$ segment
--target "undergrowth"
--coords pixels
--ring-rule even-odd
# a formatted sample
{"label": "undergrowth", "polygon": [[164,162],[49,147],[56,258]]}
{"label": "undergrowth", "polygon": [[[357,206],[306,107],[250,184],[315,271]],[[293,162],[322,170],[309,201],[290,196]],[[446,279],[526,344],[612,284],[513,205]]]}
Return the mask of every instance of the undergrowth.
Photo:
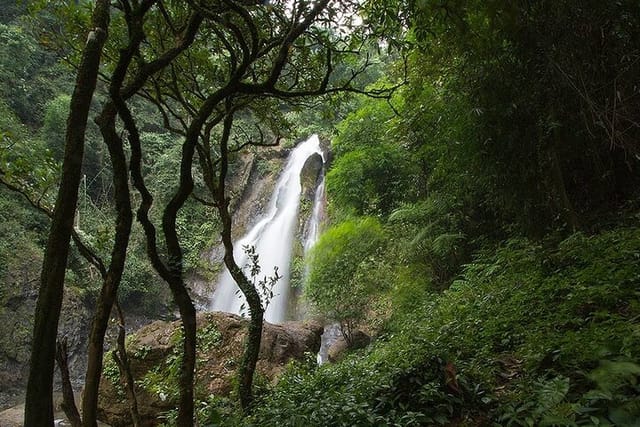
{"label": "undergrowth", "polygon": [[[561,241],[533,242],[523,238],[509,240],[497,249],[479,251],[447,291],[416,300],[396,299],[394,313],[383,332],[369,349],[354,353],[338,364],[317,367],[307,364],[292,364],[275,387],[263,397],[253,414],[243,422],[253,426],[349,426],[496,425],[529,426],[560,425],[564,426],[595,425],[637,426],[640,419],[640,271],[640,228],[619,228],[593,236],[577,233]],[[401,291],[402,283],[398,283],[390,295]]]}

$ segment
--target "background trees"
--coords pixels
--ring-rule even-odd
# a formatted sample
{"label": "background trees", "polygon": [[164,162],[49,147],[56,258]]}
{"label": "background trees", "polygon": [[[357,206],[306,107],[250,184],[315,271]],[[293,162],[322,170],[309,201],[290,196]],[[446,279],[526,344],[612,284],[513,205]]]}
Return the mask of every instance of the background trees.
{"label": "background trees", "polygon": [[[369,269],[385,266],[392,284],[385,300],[390,304],[378,345],[341,366],[310,372],[302,370],[287,378],[269,405],[307,406],[309,412],[298,410],[300,419],[344,397],[357,395],[344,410],[333,407],[324,412],[325,422],[346,425],[354,418],[364,425],[391,423],[425,425],[454,422],[481,423],[473,413],[474,399],[500,401],[494,409],[484,408],[496,422],[569,423],[584,420],[577,403],[590,386],[583,384],[569,362],[552,357],[534,363],[534,353],[546,346],[569,358],[576,340],[597,324],[578,326],[562,344],[529,335],[529,323],[507,313],[527,311],[538,319],[540,305],[527,298],[503,299],[492,292],[498,289],[511,296],[525,291],[545,299],[549,312],[562,312],[575,295],[561,297],[537,287],[548,279],[563,287],[567,265],[557,266],[556,261],[579,247],[585,250],[611,227],[623,227],[612,232],[628,243],[634,240],[623,226],[636,214],[638,173],[636,125],[625,120],[640,100],[636,77],[628,73],[636,66],[639,8],[628,1],[611,4],[579,2],[429,1],[368,2],[365,25],[373,25],[390,46],[400,45],[407,53],[408,84],[386,104],[364,99],[338,128],[333,143],[336,156],[326,179],[333,221],[325,236],[331,236],[366,215],[377,215],[389,239],[382,255]],[[503,390],[492,380],[513,367],[499,357],[516,354],[525,366],[515,369],[530,379],[506,381],[506,386],[536,391],[541,396],[555,386],[558,392],[553,411],[539,401],[527,409],[520,397],[483,397],[482,383],[490,390]],[[635,390],[626,396],[624,404],[608,402],[590,422],[625,422],[637,415]],[[318,291],[316,285],[334,272],[331,265],[312,262],[313,272],[305,288],[312,301]],[[512,281],[466,299],[467,292],[513,268],[519,271]],[[318,308],[332,316],[353,289],[346,288],[328,302],[316,301]],[[422,354],[400,374],[393,368],[414,351],[402,352],[408,347]],[[616,346],[602,358],[639,362]],[[353,248],[336,244],[332,259],[348,258]],[[293,395],[308,396],[319,389],[329,389],[316,400],[286,400]],[[482,357],[479,347],[469,352],[461,347],[471,342],[492,348]],[[549,268],[543,274],[522,265],[540,261]],[[350,369],[359,369],[356,382],[338,380]],[[495,360],[494,368],[478,366],[476,356]],[[566,376],[534,383],[535,374],[551,378],[559,372]],[[460,320],[468,308],[477,327]],[[505,308],[501,314],[487,314],[488,306]],[[264,407],[266,416],[278,417],[281,412]],[[377,318],[363,319],[369,328],[381,321]],[[563,312],[570,323],[582,314]],[[617,317],[606,307],[601,308],[604,318]],[[498,326],[503,320],[509,329],[523,331],[510,333]],[[624,406],[618,419],[612,407]],[[466,390],[464,380],[477,381]],[[455,412],[467,404],[465,414]],[[403,181],[402,170],[411,171]],[[359,256],[349,262],[358,265]],[[385,72],[392,75],[394,64]],[[506,404],[512,398],[519,403]]]}

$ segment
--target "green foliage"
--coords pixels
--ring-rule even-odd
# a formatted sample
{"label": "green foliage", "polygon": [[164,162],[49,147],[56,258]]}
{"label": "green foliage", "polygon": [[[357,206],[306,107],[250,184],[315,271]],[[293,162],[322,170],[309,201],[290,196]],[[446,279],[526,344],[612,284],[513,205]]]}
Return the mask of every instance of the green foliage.
{"label": "green foliage", "polygon": [[55,61],[53,56],[44,51],[35,38],[30,33],[28,25],[10,25],[0,24],[0,87],[0,99],[7,103],[23,123],[34,125],[39,124],[42,119],[42,112],[46,102],[51,95],[56,82]]}
{"label": "green foliage", "polygon": [[26,6],[25,2],[19,2],[15,0],[2,0],[0,3],[0,23],[7,24],[24,13]]}
{"label": "green foliage", "polygon": [[[11,193],[0,186],[0,291],[3,297],[11,294],[26,285],[31,280],[37,280],[39,271],[37,266],[42,259],[42,246],[45,241],[45,234],[48,228],[48,220],[42,215],[34,214],[25,201],[19,196]],[[0,303],[6,300],[0,297]]]}
{"label": "green foliage", "polygon": [[104,378],[110,382],[116,392],[116,396],[120,402],[126,402],[126,394],[122,380],[120,370],[114,357],[115,353],[114,354],[115,350],[112,350],[105,353],[104,361],[102,369],[102,374]]}
{"label": "green foliage", "polygon": [[177,222],[177,229],[179,234],[182,239],[182,244],[185,267],[186,272],[197,272],[206,277],[213,277],[217,271],[205,255],[206,251],[210,250],[219,241],[220,226],[219,219],[213,207],[203,205],[194,201],[189,201],[180,212]]}
{"label": "green foliage", "polygon": [[205,399],[197,401],[196,408],[196,415],[199,425],[208,426],[237,426],[241,425],[242,417],[236,404],[228,398],[212,395]]}
{"label": "green foliage", "polygon": [[161,364],[148,371],[141,379],[136,381],[138,385],[144,389],[149,393],[157,396],[160,400],[165,401],[176,402],[179,395],[178,379],[182,362],[181,345],[176,345],[168,356],[163,360]]}
{"label": "green foliage", "polygon": [[123,306],[127,309],[140,314],[157,315],[163,313],[167,298],[168,292],[165,288],[164,284],[152,267],[147,259],[142,247],[138,244],[131,245],[135,247],[128,254],[125,264],[125,269],[120,283],[118,295]]}
{"label": "green foliage", "polygon": [[450,280],[459,270],[462,263],[468,259],[471,246],[466,235],[466,225],[462,207],[449,205],[450,199],[446,197],[439,198],[440,195],[435,195],[419,203],[405,205],[393,212],[389,218],[389,223],[396,236],[403,236],[399,241],[401,257],[407,261],[414,269],[424,266],[435,284],[441,287],[449,284]]}
{"label": "green foliage", "polygon": [[361,100],[361,104],[357,110],[351,113],[341,122],[337,126],[338,135],[332,142],[332,149],[338,158],[349,152],[364,148],[372,148],[384,142],[391,142],[389,139],[389,133],[393,129],[395,116],[393,111],[387,103],[381,100]]}
{"label": "green foliage", "polygon": [[197,332],[197,336],[198,342],[197,346],[200,351],[207,352],[217,347],[221,344],[222,340],[222,335],[218,329],[215,323],[211,322],[203,328],[200,328]]}
{"label": "green foliage", "polygon": [[301,368],[288,371],[273,392],[265,398],[249,425],[394,425],[434,425],[463,422],[473,425],[482,420],[504,425],[631,425],[638,418],[640,337],[638,333],[640,310],[640,281],[635,262],[640,252],[640,228],[619,228],[591,236],[579,233],[560,241],[551,238],[539,244],[523,239],[512,239],[495,250],[488,248],[477,253],[460,278],[446,291],[426,297],[418,294],[410,310],[396,305],[384,332],[370,351],[353,356],[338,364],[309,370]]}
{"label": "green foliage", "polygon": [[45,109],[43,125],[41,129],[41,137],[57,161],[61,161],[63,157],[67,115],[68,116],[71,97],[66,94],[62,94],[46,103]]}
{"label": "green foliage", "polygon": [[303,257],[301,256],[297,256],[292,259],[291,263],[290,272],[289,282],[291,287],[295,289],[302,289],[304,285],[306,271],[307,267]]}
{"label": "green foliage", "polygon": [[22,190],[34,200],[39,200],[44,207],[50,208],[53,204],[51,189],[58,178],[59,165],[41,140],[33,139],[28,135],[28,131],[6,104],[0,100],[0,130],[3,134],[3,138],[0,142],[0,175],[4,181]]}
{"label": "green foliage", "polygon": [[378,221],[372,218],[365,218],[344,222],[328,230],[323,234],[310,253],[310,270],[305,289],[305,296],[317,310],[331,319],[340,322],[345,338],[349,341],[354,328],[363,318],[368,307],[368,302],[377,294],[383,291],[388,285],[383,279],[384,275],[376,275],[374,264],[377,257],[383,252],[384,233]]}
{"label": "green foliage", "polygon": [[386,144],[378,146],[351,151],[343,156],[336,159],[326,178],[327,191],[331,196],[332,203],[344,210],[350,211],[358,215],[387,215],[398,206],[401,200],[411,199],[411,184],[415,173],[415,169],[407,157],[406,152],[401,146],[390,144]]}
{"label": "green foliage", "polygon": [[[361,125],[352,121],[345,133],[377,140],[386,131],[388,141],[406,141],[427,177],[426,190],[455,195],[483,233],[508,229],[539,237],[555,227],[573,229],[587,226],[600,212],[615,209],[621,201],[636,197],[638,161],[626,163],[630,153],[637,151],[633,141],[640,127],[627,121],[640,110],[636,78],[640,62],[628,60],[638,56],[637,43],[633,42],[640,17],[634,2],[624,1],[613,3],[571,0],[516,3],[500,1],[483,2],[437,1],[394,1],[366,2],[366,16],[391,43],[407,29],[406,40],[418,47],[409,49],[407,63],[409,83],[395,101],[401,116],[395,122],[373,112],[375,103],[371,101]],[[607,118],[608,107],[613,105],[625,112]]]}
{"label": "green foliage", "polygon": [[413,201],[420,191],[419,184],[421,173],[418,163],[413,160],[412,154],[403,143],[403,137],[396,137],[398,119],[387,103],[377,100],[372,101],[362,101],[362,105],[338,125],[338,135],[331,144],[336,157],[327,176],[327,191],[330,196],[334,214],[378,215],[387,216],[404,201]]}

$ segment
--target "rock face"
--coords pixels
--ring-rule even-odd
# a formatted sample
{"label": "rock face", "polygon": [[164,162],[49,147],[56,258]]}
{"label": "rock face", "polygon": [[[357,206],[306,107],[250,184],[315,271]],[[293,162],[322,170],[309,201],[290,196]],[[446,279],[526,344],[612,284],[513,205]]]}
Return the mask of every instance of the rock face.
{"label": "rock face", "polygon": [[[176,407],[177,396],[176,377],[180,351],[180,323],[157,321],[138,330],[129,341],[128,348],[133,376],[136,380],[139,411],[145,427],[159,424],[162,420],[158,418],[161,414]],[[235,375],[241,357],[248,324],[248,320],[232,314],[214,312],[199,314],[197,319],[198,329],[198,345],[196,383],[196,394],[203,398],[210,395],[227,396],[232,388],[232,380]],[[257,366],[257,373],[270,381],[275,381],[288,362],[293,359],[303,359],[306,353],[316,353],[320,347],[321,325],[298,322],[291,322],[281,325],[265,323],[263,333],[259,360]],[[128,413],[128,406],[122,390],[117,382],[117,373],[107,364],[101,385],[100,408],[100,419],[114,427],[131,425]],[[108,354],[105,360],[111,358]]]}
{"label": "rock face", "polygon": [[301,303],[300,297],[303,285],[305,272],[304,259],[304,246],[310,232],[315,198],[318,187],[322,179],[324,165],[323,158],[319,153],[315,153],[308,157],[303,166],[300,173],[300,177],[301,191],[297,225],[292,250],[291,259],[290,282],[292,289],[288,312],[293,314],[294,318],[299,319],[306,317],[307,307]]}
{"label": "rock face", "polygon": [[[27,277],[32,280],[7,279],[10,285],[5,288],[5,292],[0,299],[0,322],[2,330],[0,334],[0,410],[8,407],[20,400],[26,386],[28,374],[34,316],[38,290],[37,267],[34,267]],[[79,294],[71,289],[66,288],[58,331],[59,337],[66,337],[69,348],[70,363],[70,373],[75,385],[79,385],[82,381],[86,364],[85,348],[87,331],[90,320],[90,312],[86,303]],[[58,383],[58,372],[56,368],[56,388]],[[5,425],[0,421],[1,426]]]}
{"label": "rock face", "polygon": [[311,202],[314,200],[314,195],[317,187],[319,176],[320,178],[323,166],[323,160],[321,154],[315,153],[307,159],[301,171],[300,176],[302,191],[302,195],[301,197]]}

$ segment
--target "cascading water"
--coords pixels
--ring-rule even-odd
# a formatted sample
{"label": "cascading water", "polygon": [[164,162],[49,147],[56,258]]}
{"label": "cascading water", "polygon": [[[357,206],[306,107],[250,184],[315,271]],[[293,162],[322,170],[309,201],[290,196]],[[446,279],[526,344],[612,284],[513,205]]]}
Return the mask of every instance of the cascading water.
{"label": "cascading water", "polygon": [[317,242],[320,232],[320,226],[321,222],[324,217],[325,201],[325,188],[324,173],[322,179],[316,190],[313,205],[313,209],[305,239],[304,246],[304,254],[306,255],[311,248]]}
{"label": "cascading water", "polygon": [[[294,148],[289,156],[287,163],[276,185],[267,215],[255,224],[249,232],[234,244],[234,256],[238,265],[244,268],[245,273],[249,278],[248,257],[243,248],[254,246],[261,270],[259,277],[273,276],[274,267],[278,267],[278,273],[281,277],[272,290],[273,296],[270,300],[265,313],[265,320],[272,323],[282,323],[286,317],[289,300],[289,273],[293,240],[297,223],[301,192],[300,174],[306,160],[315,153],[322,154],[318,135],[314,135]],[[219,280],[212,299],[211,310],[241,314],[245,300],[226,267]],[[318,212],[315,235],[317,239],[317,225],[320,219]],[[314,226],[312,217],[310,227]],[[313,214],[317,209],[314,205]]]}

